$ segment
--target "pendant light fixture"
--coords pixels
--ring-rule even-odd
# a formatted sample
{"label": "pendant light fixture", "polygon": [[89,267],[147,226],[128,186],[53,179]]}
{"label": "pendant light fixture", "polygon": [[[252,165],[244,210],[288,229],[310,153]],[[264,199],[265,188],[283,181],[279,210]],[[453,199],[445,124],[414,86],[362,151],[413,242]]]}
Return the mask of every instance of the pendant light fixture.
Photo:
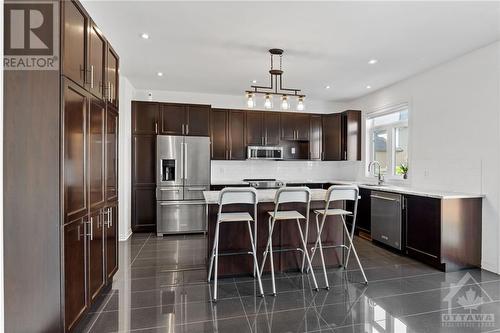
{"label": "pendant light fixture", "polygon": [[[251,90],[246,90],[247,105],[250,109],[256,106],[254,96],[258,94],[265,94],[264,107],[267,109],[271,109],[273,104],[272,101],[272,95],[281,95],[281,109],[286,110],[290,109],[290,104],[289,97],[297,98],[297,110],[302,111],[305,107],[304,101],[305,95],[301,93],[301,89],[289,88],[283,88],[283,80],[282,59],[284,51],[281,49],[274,48],[269,50],[271,61],[271,67],[269,71],[270,77],[270,86],[265,86],[251,85]],[[275,64],[274,58],[279,57],[279,66]]]}

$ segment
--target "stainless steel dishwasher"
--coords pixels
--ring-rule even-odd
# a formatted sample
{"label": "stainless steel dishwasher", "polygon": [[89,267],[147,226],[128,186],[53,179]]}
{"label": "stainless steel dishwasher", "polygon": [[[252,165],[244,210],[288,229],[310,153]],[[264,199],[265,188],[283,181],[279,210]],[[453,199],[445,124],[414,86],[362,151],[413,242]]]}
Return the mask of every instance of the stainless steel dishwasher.
{"label": "stainless steel dishwasher", "polygon": [[371,233],[372,239],[402,251],[402,236],[403,232],[402,227],[402,196],[398,194],[384,192],[372,191],[371,194]]}

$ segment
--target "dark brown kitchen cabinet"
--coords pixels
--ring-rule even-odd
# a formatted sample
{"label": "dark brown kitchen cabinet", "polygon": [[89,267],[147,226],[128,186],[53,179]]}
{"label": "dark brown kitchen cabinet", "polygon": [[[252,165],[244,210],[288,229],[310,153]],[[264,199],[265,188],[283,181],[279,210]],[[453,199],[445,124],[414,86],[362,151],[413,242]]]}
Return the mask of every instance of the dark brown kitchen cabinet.
{"label": "dark brown kitchen cabinet", "polygon": [[132,232],[154,232],[156,228],[156,186],[146,186],[142,187],[134,187],[132,194]]}
{"label": "dark brown kitchen cabinet", "polygon": [[63,145],[64,149],[63,158],[63,164],[65,169],[63,182],[64,186],[64,222],[68,222],[88,214],[87,180],[88,176],[86,171],[87,141],[87,131],[86,127],[87,119],[88,103],[89,99],[84,90],[72,82],[64,80],[63,107],[64,128],[63,137]]}
{"label": "dark brown kitchen cabinet", "polygon": [[262,111],[246,111],[246,144],[252,146],[267,145],[272,146],[279,145],[280,135],[280,113],[276,112]]}
{"label": "dark brown kitchen cabinet", "polygon": [[210,120],[209,122],[210,112],[210,105],[188,105],[187,107],[185,129],[185,135],[192,136],[209,136],[209,128]]}
{"label": "dark brown kitchen cabinet", "polygon": [[144,102],[132,101],[132,134],[138,134],[151,135],[158,134],[160,104],[155,102]]}
{"label": "dark brown kitchen cabinet", "polygon": [[168,135],[178,135],[201,136],[209,136],[209,127],[210,105],[197,105],[193,104],[191,105],[172,103],[160,103],[160,112],[161,134]]}
{"label": "dark brown kitchen cabinet", "polygon": [[281,140],[301,141],[305,141],[309,140],[309,130],[310,132],[309,123],[309,115],[305,114],[301,114],[283,113],[281,116]]}
{"label": "dark brown kitchen cabinet", "polygon": [[104,249],[103,224],[103,218],[102,211],[100,209],[90,214],[89,219],[87,222],[87,245],[88,251],[87,255],[88,261],[88,294],[90,302],[94,301],[105,284],[104,273],[104,258],[103,253]]}
{"label": "dark brown kitchen cabinet", "polygon": [[118,115],[117,111],[110,107],[108,107],[106,113],[106,134],[105,138],[106,146],[105,171],[105,180],[106,186],[105,185],[106,201],[114,201],[118,199]]}
{"label": "dark brown kitchen cabinet", "polygon": [[106,47],[106,41],[99,28],[92,22],[90,25],[88,37],[89,61],[88,60],[89,65],[88,70],[89,73],[88,84],[89,89],[92,94],[100,99],[105,99],[105,81]]}
{"label": "dark brown kitchen cabinet", "polygon": [[119,59],[116,53],[108,43],[107,52],[107,64],[106,68],[107,86],[106,91],[107,101],[118,110],[119,104]]}
{"label": "dark brown kitchen cabinet", "polygon": [[246,160],[246,153],[245,134],[246,130],[245,121],[245,111],[241,111],[231,110],[229,113],[228,129],[229,139],[229,145],[228,149],[229,153],[228,159],[233,160]]}
{"label": "dark brown kitchen cabinet", "polygon": [[88,216],[84,216],[73,221],[65,225],[63,229],[64,276],[64,300],[65,330],[68,331],[72,329],[78,320],[88,307],[88,302],[86,294],[86,278],[85,274],[86,270],[85,237],[86,228],[85,221]]}
{"label": "dark brown kitchen cabinet", "polygon": [[342,158],[343,149],[342,140],[342,117],[340,113],[335,114],[323,115],[323,160],[332,161],[340,161]]}
{"label": "dark brown kitchen cabinet", "polygon": [[62,1],[63,28],[62,31],[62,53],[63,73],[65,76],[84,88],[88,78],[87,60],[87,44],[86,39],[89,23],[89,19],[81,5],[75,1]]}
{"label": "dark brown kitchen cabinet", "polygon": [[132,139],[132,186],[156,186],[156,176],[155,172],[156,156],[156,136],[152,135],[135,135]]}
{"label": "dark brown kitchen cabinet", "polygon": [[406,251],[424,257],[429,260],[439,262],[440,255],[441,233],[441,200],[439,199],[408,195],[405,197],[406,217]]}
{"label": "dark brown kitchen cabinet", "polygon": [[359,188],[359,194],[360,198],[358,201],[357,219],[356,224],[358,230],[364,232],[368,235],[371,231],[371,190],[363,188]]}
{"label": "dark brown kitchen cabinet", "polygon": [[103,229],[104,227],[105,247],[104,251],[105,261],[105,279],[109,282],[111,282],[113,276],[118,269],[118,206],[116,202],[110,206],[106,208],[103,214],[104,220]]}
{"label": "dark brown kitchen cabinet", "polygon": [[322,119],[321,115],[311,115],[310,120],[310,130],[309,139],[310,137],[309,146],[309,160],[322,160]]}
{"label": "dark brown kitchen cabinet", "polygon": [[228,126],[228,110],[224,109],[212,109],[210,117],[211,124],[210,128],[211,146],[211,160],[224,160],[228,159]]}
{"label": "dark brown kitchen cabinet", "polygon": [[89,201],[90,209],[98,208],[105,204],[105,166],[104,162],[105,152],[105,136],[106,110],[104,103],[95,98],[91,98],[89,112],[89,122],[88,137],[89,145],[88,149],[89,169]]}
{"label": "dark brown kitchen cabinet", "polygon": [[342,159],[352,161],[361,160],[361,133],[362,129],[361,124],[361,111],[353,110],[347,110],[342,113],[342,134],[343,154],[344,154]]}

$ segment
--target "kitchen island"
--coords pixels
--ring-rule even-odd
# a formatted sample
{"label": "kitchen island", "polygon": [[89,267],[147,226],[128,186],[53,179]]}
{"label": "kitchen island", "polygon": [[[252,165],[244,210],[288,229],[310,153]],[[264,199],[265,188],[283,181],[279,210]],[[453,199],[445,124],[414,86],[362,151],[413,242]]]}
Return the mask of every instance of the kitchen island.
{"label": "kitchen island", "polygon": [[[258,205],[257,222],[257,254],[260,265],[268,237],[268,212],[274,210],[275,189],[258,189],[257,194]],[[220,226],[220,234],[219,253],[250,251],[250,243],[246,223],[227,223]],[[253,269],[252,259],[250,255],[219,256],[219,276],[234,276],[251,274]],[[300,239],[294,221],[283,221],[276,224],[273,234],[273,248],[300,248]],[[204,191],[204,195],[208,208],[208,242],[207,253],[210,258],[219,207],[217,203],[220,191]],[[276,272],[299,270],[302,260],[302,253],[297,251],[279,252],[274,254],[274,263]],[[322,234],[322,241],[324,245],[341,244],[344,238],[341,220],[337,217],[331,216],[325,225]],[[324,209],[326,189],[311,189],[311,209]],[[342,261],[343,250],[338,249],[329,249],[324,251],[327,266],[338,266]],[[309,227],[308,248],[312,248],[317,236],[314,215],[311,211]],[[224,205],[224,212],[248,212],[253,215],[253,205]],[[297,210],[305,216],[305,205],[291,203],[280,205],[280,210]],[[320,267],[320,257],[315,255],[313,266]],[[268,259],[263,272],[271,271]],[[340,207],[341,203],[337,203],[336,207]],[[305,227],[304,221],[301,227]]]}

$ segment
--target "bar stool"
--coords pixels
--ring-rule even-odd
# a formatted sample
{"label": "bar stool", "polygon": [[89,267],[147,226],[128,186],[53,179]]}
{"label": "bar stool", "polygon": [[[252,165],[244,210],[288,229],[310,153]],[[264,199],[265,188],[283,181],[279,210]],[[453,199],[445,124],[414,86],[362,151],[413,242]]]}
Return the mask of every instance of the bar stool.
{"label": "bar stool", "polygon": [[[260,274],[258,274],[259,270],[256,252],[257,230],[257,191],[253,188],[225,188],[220,192],[218,201],[219,207],[214,239],[209,269],[208,282],[211,280],[212,268],[214,268],[214,294],[213,301],[217,300],[218,256],[241,254],[250,254],[253,256],[254,264],[253,274],[257,276],[261,296],[264,296]],[[247,222],[252,252],[236,252],[219,254],[219,232],[221,223],[236,223],[239,222]],[[236,212],[222,213],[223,206],[230,204],[246,204],[254,206],[254,218],[247,212]],[[253,236],[252,233],[251,221],[254,225]]]}
{"label": "bar stool", "polygon": [[[359,191],[358,187],[355,185],[332,185],[327,191],[325,199],[326,204],[324,210],[314,210],[316,220],[317,238],[314,246],[312,249],[311,260],[313,259],[318,245],[321,259],[324,276],[326,283],[326,289],[329,289],[329,286],[324,258],[323,249],[330,248],[336,248],[340,247],[348,249],[346,260],[344,267],[346,270],[348,263],[350,254],[352,249],[361,271],[366,285],[368,282],[366,276],[353,243],[353,239],[356,220]],[[321,235],[327,216],[340,216],[350,246],[346,246],[345,244],[328,246],[322,246],[321,239]],[[354,201],[354,213],[341,209],[330,209],[330,203],[336,201]],[[347,215],[353,215],[352,229],[349,233],[345,219]],[[322,215],[321,225],[319,222],[319,216]]]}
{"label": "bar stool", "polygon": [[[311,197],[309,188],[305,187],[284,187],[277,190],[274,201],[275,205],[274,211],[267,213],[269,214],[268,225],[269,234],[267,244],[264,253],[260,273],[262,275],[268,253],[270,253],[269,257],[271,266],[272,286],[273,296],[276,296],[276,292],[273,257],[273,251],[280,252],[296,250],[301,251],[306,259],[308,266],[312,273],[313,282],[316,290],[318,290],[318,288],[314,273],[312,269],[311,261],[307,249],[307,247],[303,232],[300,224],[300,220],[305,220],[305,230],[307,230],[309,222],[310,199]],[[273,250],[272,243],[272,236],[275,224],[278,221],[289,221],[291,220],[295,220],[299,234],[302,248],[288,249],[277,249]],[[306,203],[306,217],[294,210],[290,211],[279,211],[279,206],[286,203]],[[303,271],[303,264],[300,270]]]}

